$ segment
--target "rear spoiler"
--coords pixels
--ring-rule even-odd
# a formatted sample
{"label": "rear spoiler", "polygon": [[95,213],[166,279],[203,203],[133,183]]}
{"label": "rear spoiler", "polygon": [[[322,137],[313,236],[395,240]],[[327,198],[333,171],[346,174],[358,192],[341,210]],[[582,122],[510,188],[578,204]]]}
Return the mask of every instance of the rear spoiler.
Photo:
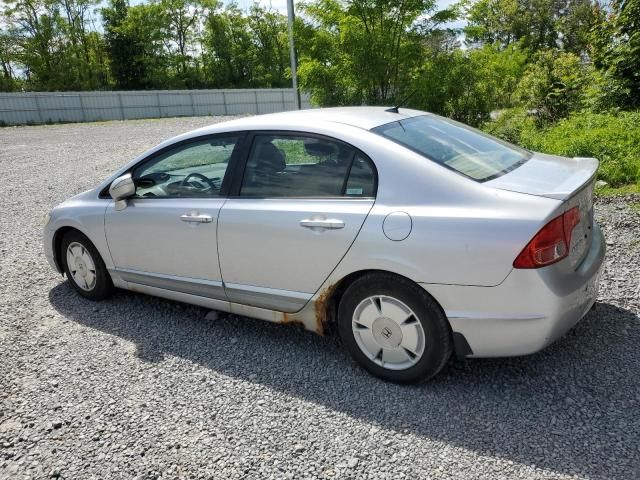
{"label": "rear spoiler", "polygon": [[510,172],[486,183],[487,185],[495,188],[523,193],[555,199],[563,201],[568,199],[594,180],[600,163],[596,158],[582,157],[569,158],[536,153],[521,166]]}
{"label": "rear spoiler", "polygon": [[575,157],[571,159],[580,165],[579,170],[565,181],[562,191],[555,192],[549,194],[549,198],[555,198],[561,200],[565,200],[571,197],[577,192],[581,190],[587,185],[592,183],[595,179],[599,165],[599,161],[595,158],[591,157]]}

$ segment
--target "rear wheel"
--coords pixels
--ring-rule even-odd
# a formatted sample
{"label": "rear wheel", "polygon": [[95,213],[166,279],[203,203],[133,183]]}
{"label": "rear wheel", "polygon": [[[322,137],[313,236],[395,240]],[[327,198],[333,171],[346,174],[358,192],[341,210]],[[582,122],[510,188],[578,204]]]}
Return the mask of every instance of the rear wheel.
{"label": "rear wheel", "polygon": [[339,305],[338,318],[340,336],[351,356],[370,373],[386,380],[401,383],[413,383],[427,380],[438,373],[450,358],[452,351],[452,342],[449,324],[435,300],[416,284],[404,278],[389,274],[372,274],[359,278],[346,290]]}
{"label": "rear wheel", "polygon": [[97,250],[88,238],[78,231],[69,231],[63,238],[61,244],[61,256],[63,260],[65,272],[69,281],[75,290],[82,296],[91,300],[102,300],[113,293],[113,285],[110,276]]}

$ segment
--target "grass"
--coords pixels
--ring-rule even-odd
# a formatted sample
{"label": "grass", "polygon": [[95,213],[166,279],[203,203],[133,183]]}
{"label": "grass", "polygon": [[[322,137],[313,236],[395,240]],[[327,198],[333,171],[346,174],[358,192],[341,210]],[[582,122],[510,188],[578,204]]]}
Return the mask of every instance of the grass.
{"label": "grass", "polygon": [[[635,194],[640,195],[640,183],[631,184],[623,185],[616,187],[608,186],[596,188],[595,193],[596,195],[606,197],[610,197],[631,195]],[[640,211],[640,203],[636,203],[631,206],[636,205]]]}
{"label": "grass", "polygon": [[319,157],[308,154],[305,148],[305,143],[303,139],[298,137],[294,137],[292,138],[277,138],[271,141],[284,155],[288,165],[295,164],[313,164],[318,163]]}

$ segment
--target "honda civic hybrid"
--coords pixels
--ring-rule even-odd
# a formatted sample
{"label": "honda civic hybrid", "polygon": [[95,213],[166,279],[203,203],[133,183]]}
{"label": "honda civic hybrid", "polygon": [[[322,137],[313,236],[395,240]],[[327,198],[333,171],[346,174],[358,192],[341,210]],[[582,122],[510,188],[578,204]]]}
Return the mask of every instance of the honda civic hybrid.
{"label": "honda civic hybrid", "polygon": [[574,326],[594,304],[605,251],[603,236],[593,216],[593,186],[599,161],[592,158],[565,158],[528,151],[451,120],[425,112],[403,108],[355,107],[287,112],[241,118],[192,131],[161,143],[123,166],[94,188],[69,199],[47,214],[43,246],[51,266],[66,277],[78,294],[91,300],[102,300],[119,288],[276,323],[295,323],[320,334],[336,333],[353,359],[369,372],[384,379],[403,383],[427,380],[437,374],[451,357],[498,357],[531,354],[547,346]]}

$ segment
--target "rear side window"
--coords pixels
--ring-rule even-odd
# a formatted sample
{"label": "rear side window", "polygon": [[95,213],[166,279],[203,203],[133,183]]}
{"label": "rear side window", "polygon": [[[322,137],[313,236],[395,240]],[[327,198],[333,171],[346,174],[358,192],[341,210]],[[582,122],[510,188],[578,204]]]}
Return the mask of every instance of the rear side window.
{"label": "rear side window", "polygon": [[480,182],[487,181],[500,176],[520,166],[532,156],[529,152],[485,134],[466,125],[433,115],[424,115],[386,124],[372,130],[377,133],[409,148],[442,165]]}
{"label": "rear side window", "polygon": [[369,159],[365,157],[350,146],[329,139],[294,135],[257,135],[254,140],[245,170],[240,196],[267,197],[351,197],[362,198],[375,196],[375,170]]}
{"label": "rear side window", "polygon": [[359,154],[355,158],[351,167],[348,178],[345,190],[345,195],[349,197],[375,197],[375,172],[371,163],[368,159]]}

